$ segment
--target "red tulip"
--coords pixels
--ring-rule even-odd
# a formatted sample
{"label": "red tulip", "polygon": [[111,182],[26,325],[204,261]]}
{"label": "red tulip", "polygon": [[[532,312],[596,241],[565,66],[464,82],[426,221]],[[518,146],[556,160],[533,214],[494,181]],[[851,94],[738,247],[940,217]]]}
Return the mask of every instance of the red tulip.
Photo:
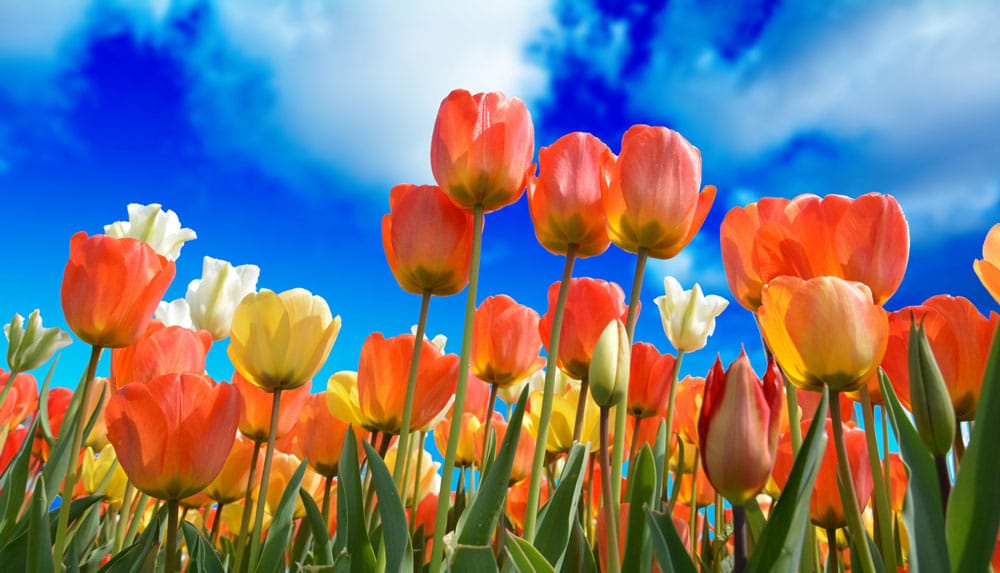
{"label": "red tulip", "polygon": [[112,350],[111,357],[111,379],[114,389],[118,389],[129,383],[138,382],[144,383],[162,374],[189,372],[201,373],[205,371],[206,355],[213,341],[211,334],[206,331],[195,331],[178,326],[164,326],[161,322],[154,320],[141,338],[129,346]]}
{"label": "red tulip", "polygon": [[[10,429],[15,428],[31,414],[36,410],[38,403],[38,384],[36,378],[31,373],[20,373],[15,376],[7,395],[0,407],[0,425],[5,425]],[[0,391],[7,383],[11,373],[0,370]]]}
{"label": "red tulip", "polygon": [[666,410],[675,367],[675,357],[669,354],[662,354],[651,344],[637,341],[632,348],[628,394],[628,410],[631,415],[641,418],[653,416]]}
{"label": "red tulip", "polygon": [[145,384],[130,383],[111,396],[106,413],[109,440],[115,449],[119,461],[132,483],[141,491],[153,497],[166,500],[180,500],[204,489],[220,472],[232,448],[239,420],[240,400],[238,390],[230,384],[217,384],[202,373],[165,374]]}
{"label": "red tulip", "polygon": [[[53,436],[58,436],[63,422],[73,396],[73,391],[67,388],[51,388],[48,394],[47,407],[48,422]],[[33,446],[33,455],[43,461],[47,461],[50,451],[50,446],[43,436],[40,428],[38,429]]]}
{"label": "red tulip", "polygon": [[507,295],[490,296],[481,303],[474,315],[471,348],[471,368],[474,375],[485,382],[501,387],[509,387],[528,377],[544,365],[544,360],[539,357],[542,345],[538,329],[539,315],[533,309],[517,303]]}
{"label": "red tulip", "polygon": [[[266,442],[269,436],[274,394],[261,389],[244,378],[238,371],[234,371],[231,384],[237,389],[240,398],[239,431],[252,440],[259,442]],[[278,426],[275,433],[276,439],[284,436],[292,430],[297,421],[304,402],[310,393],[309,383],[299,387],[281,392],[279,404]]]}
{"label": "red tulip", "polygon": [[65,269],[61,291],[62,304],[67,324],[83,341],[94,346],[115,348],[127,346],[138,340],[145,331],[158,305],[174,277],[176,264],[155,252],[149,245],[130,238],[119,239],[100,235],[89,237],[83,231],[72,236],[70,247],[70,257]]}

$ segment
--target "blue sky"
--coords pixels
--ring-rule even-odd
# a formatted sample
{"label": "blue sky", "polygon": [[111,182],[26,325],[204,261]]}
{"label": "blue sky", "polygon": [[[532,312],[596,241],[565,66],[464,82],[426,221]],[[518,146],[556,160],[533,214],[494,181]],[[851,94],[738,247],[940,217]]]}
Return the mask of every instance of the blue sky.
{"label": "blue sky", "polygon": [[[729,297],[718,247],[718,226],[727,209],[765,196],[881,192],[897,196],[911,225],[912,251],[904,285],[887,306],[891,310],[943,292],[969,297],[984,313],[996,307],[971,270],[987,229],[1000,218],[1000,8],[986,3],[743,2],[739,7],[692,1],[637,3],[602,2],[394,3],[68,0],[59,3],[0,0],[0,207],[7,247],[1,250],[0,320],[39,307],[47,324],[63,324],[58,285],[74,231],[101,232],[104,224],[125,218],[126,203],[162,203],[200,236],[184,247],[168,299],[181,297],[206,255],[261,267],[259,286],[278,290],[301,286],[323,296],[343,319],[343,332],[315,386],[336,370],[356,368],[361,343],[372,332],[403,333],[415,322],[420,301],[395,285],[381,249],[380,221],[394,183],[430,183],[429,142],[438,103],[451,89],[498,90],[526,101],[534,118],[538,148],[571,131],[591,131],[618,152],[622,133],[635,122],[671,126],[702,150],[703,180],[721,190],[702,232],[677,259],[651,264],[644,287],[637,337],[669,350],[652,299],[662,293],[665,273]],[[525,199],[487,217],[480,297],[504,292],[544,313],[546,289],[560,274],[562,261],[537,245]],[[734,303],[722,315],[710,346],[685,360],[685,372],[703,375],[718,351],[728,363],[743,344],[758,356],[761,348],[750,314]],[[635,258],[612,247],[605,255],[579,262],[576,274],[616,281],[628,292]],[[429,333],[445,333],[458,350],[465,294],[432,301]],[[65,349],[56,382],[73,385],[87,357],[83,343]],[[221,344],[210,355],[209,373],[228,380],[231,370]]]}

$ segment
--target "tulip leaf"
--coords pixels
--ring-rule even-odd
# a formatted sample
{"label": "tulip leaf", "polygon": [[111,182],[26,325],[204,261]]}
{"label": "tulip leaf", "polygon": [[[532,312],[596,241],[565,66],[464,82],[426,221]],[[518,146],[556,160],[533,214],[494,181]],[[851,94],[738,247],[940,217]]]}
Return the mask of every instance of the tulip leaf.
{"label": "tulip leaf", "polygon": [[306,467],[304,460],[289,480],[274,514],[262,547],[260,557],[254,570],[258,573],[267,573],[285,569],[285,554],[292,531],[294,512],[299,490]]}
{"label": "tulip leaf", "polygon": [[584,465],[589,457],[586,446],[582,444],[574,444],[570,450],[559,483],[550,499],[540,512],[535,547],[552,565],[559,567],[571,535],[573,524],[577,522],[577,509],[585,476]]}
{"label": "tulip leaf", "polygon": [[644,445],[635,459],[635,466],[630,468],[628,481],[630,493],[628,519],[622,570],[627,573],[650,570],[651,566],[652,555],[647,544],[646,521],[642,507],[653,504],[656,475],[652,451],[648,445]]}
{"label": "tulip leaf", "polygon": [[[70,468],[70,462],[76,460],[71,451],[74,432],[77,424],[79,424],[82,410],[80,402],[83,392],[77,390],[71,399],[58,435],[50,450],[49,457],[43,468],[43,474],[46,479],[47,486],[46,495],[49,499],[54,499]],[[85,422],[84,435],[89,433],[102,413],[98,407]],[[43,407],[40,402],[39,409]]]}
{"label": "tulip leaf", "polygon": [[305,508],[309,525],[310,525],[315,543],[313,554],[314,559],[313,564],[321,567],[332,566],[334,562],[332,545],[327,525],[317,504],[310,494],[304,489],[300,489],[299,494]]}
{"label": "tulip leaf", "polygon": [[951,557],[951,571],[961,573],[986,570],[996,543],[998,530],[1000,526],[1000,457],[991,449],[996,445],[992,442],[1000,433],[1000,336],[994,335],[988,360],[984,375],[969,445],[961,461],[949,501],[946,519],[946,538]]}
{"label": "tulip leaf", "polygon": [[448,570],[458,572],[474,571],[481,573],[495,572],[499,571],[496,560],[491,547],[487,546],[471,546],[459,544],[456,549]]}
{"label": "tulip leaf", "polygon": [[49,524],[47,519],[48,507],[48,501],[45,495],[45,484],[43,475],[39,480],[35,487],[29,510],[29,524],[27,540],[27,566],[26,570],[30,573],[47,573],[53,570],[54,565],[52,551],[52,542]]}
{"label": "tulip leaf", "polygon": [[189,521],[181,521],[181,527],[189,557],[187,572],[192,573],[224,573],[225,569],[216,551],[198,530]]}
{"label": "tulip leaf", "polygon": [[760,536],[762,530],[766,524],[766,519],[762,510],[757,502],[756,498],[751,497],[745,504],[747,523],[752,540],[756,541]]}
{"label": "tulip leaf", "polygon": [[368,536],[360,474],[360,469],[356,436],[353,431],[347,431],[345,435],[338,466],[338,510],[337,521],[338,527],[335,553],[338,557],[344,549],[351,557],[350,561],[351,571],[370,571],[375,568],[376,558]]}
{"label": "tulip leaf", "polygon": [[663,472],[666,465],[667,447],[666,424],[665,420],[661,420],[657,432],[652,451],[654,463],[654,468],[656,472],[655,488],[654,499],[661,499],[663,494],[663,488],[666,482]]}
{"label": "tulip leaf", "polygon": [[[16,525],[7,544],[0,548],[0,562],[4,570],[21,571],[26,570],[28,558],[27,552],[29,543],[28,539],[31,520],[30,516],[20,520]],[[101,500],[102,496],[88,496],[73,501],[70,507],[70,523],[74,523],[89,508]],[[58,510],[48,512],[49,533],[50,538],[54,537],[58,518]],[[44,477],[40,475],[39,482]],[[48,490],[47,483],[44,489]],[[51,553],[51,544],[49,549]]]}
{"label": "tulip leaf", "polygon": [[413,569],[413,552],[409,536],[407,516],[390,471],[376,450],[368,443],[364,442],[368,463],[378,500],[378,507],[382,524],[382,536],[385,548],[387,571],[409,571]]}
{"label": "tulip leaf", "polygon": [[596,573],[598,570],[594,557],[593,550],[579,520],[574,520],[571,533],[567,547],[562,559],[560,571],[575,571],[581,573]]}
{"label": "tulip leaf", "polygon": [[17,521],[17,518],[23,503],[23,493],[26,489],[32,453],[32,448],[38,425],[37,419],[29,428],[19,450],[0,480],[0,488],[2,492],[0,496],[0,508],[3,512],[0,522],[0,546],[4,545],[9,541]]}
{"label": "tulip leaf", "polygon": [[879,378],[883,398],[899,443],[902,460],[908,469],[909,477],[903,510],[903,518],[910,537],[910,549],[909,564],[911,573],[949,571],[949,549],[945,539],[945,526],[938,479],[934,460],[922,441],[898,399],[893,388],[884,372],[880,371]]}
{"label": "tulip leaf", "polygon": [[506,546],[507,552],[516,570],[520,573],[555,573],[555,569],[539,551],[528,542],[522,538],[510,534],[507,538]]}
{"label": "tulip leaf", "polygon": [[[677,532],[670,514],[651,511],[647,505],[644,510],[650,533],[650,540],[662,573],[697,573],[697,569],[689,557],[686,549]],[[697,540],[692,540],[693,544]]]}
{"label": "tulip leaf", "polygon": [[98,573],[137,573],[141,571],[153,570],[152,566],[147,569],[143,567],[151,557],[155,563],[157,553],[156,548],[161,537],[161,527],[166,516],[166,505],[164,504],[132,545],[116,555],[100,569]]}
{"label": "tulip leaf", "polygon": [[828,394],[824,391],[808,431],[795,458],[789,477],[778,501],[773,506],[769,520],[763,529],[748,562],[746,572],[781,571],[793,571],[798,569],[806,531],[810,525],[809,504],[814,484],[827,443],[825,431],[825,421],[827,417]]}

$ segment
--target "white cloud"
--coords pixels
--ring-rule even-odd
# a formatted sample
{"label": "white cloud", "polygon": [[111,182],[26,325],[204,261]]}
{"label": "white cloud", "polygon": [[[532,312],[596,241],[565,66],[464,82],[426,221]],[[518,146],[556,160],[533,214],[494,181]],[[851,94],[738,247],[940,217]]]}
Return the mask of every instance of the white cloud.
{"label": "white cloud", "polygon": [[695,236],[694,240],[674,258],[665,260],[659,259],[649,259],[645,279],[647,287],[659,292],[662,288],[664,276],[673,276],[682,285],[689,289],[695,283],[699,283],[707,294],[729,293],[725,273],[721,263],[721,255],[718,244],[714,241],[710,244],[704,233]]}

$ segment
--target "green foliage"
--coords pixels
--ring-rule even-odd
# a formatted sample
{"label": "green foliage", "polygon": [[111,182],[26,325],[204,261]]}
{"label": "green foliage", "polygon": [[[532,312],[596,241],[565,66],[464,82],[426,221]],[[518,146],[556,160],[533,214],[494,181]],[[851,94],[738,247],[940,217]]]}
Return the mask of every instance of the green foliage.
{"label": "green foliage", "polygon": [[581,444],[575,444],[570,450],[558,485],[548,502],[542,509],[539,516],[539,524],[534,545],[552,566],[558,567],[566,551],[574,523],[578,522],[577,515],[585,475],[583,470],[589,457],[588,448]]}

